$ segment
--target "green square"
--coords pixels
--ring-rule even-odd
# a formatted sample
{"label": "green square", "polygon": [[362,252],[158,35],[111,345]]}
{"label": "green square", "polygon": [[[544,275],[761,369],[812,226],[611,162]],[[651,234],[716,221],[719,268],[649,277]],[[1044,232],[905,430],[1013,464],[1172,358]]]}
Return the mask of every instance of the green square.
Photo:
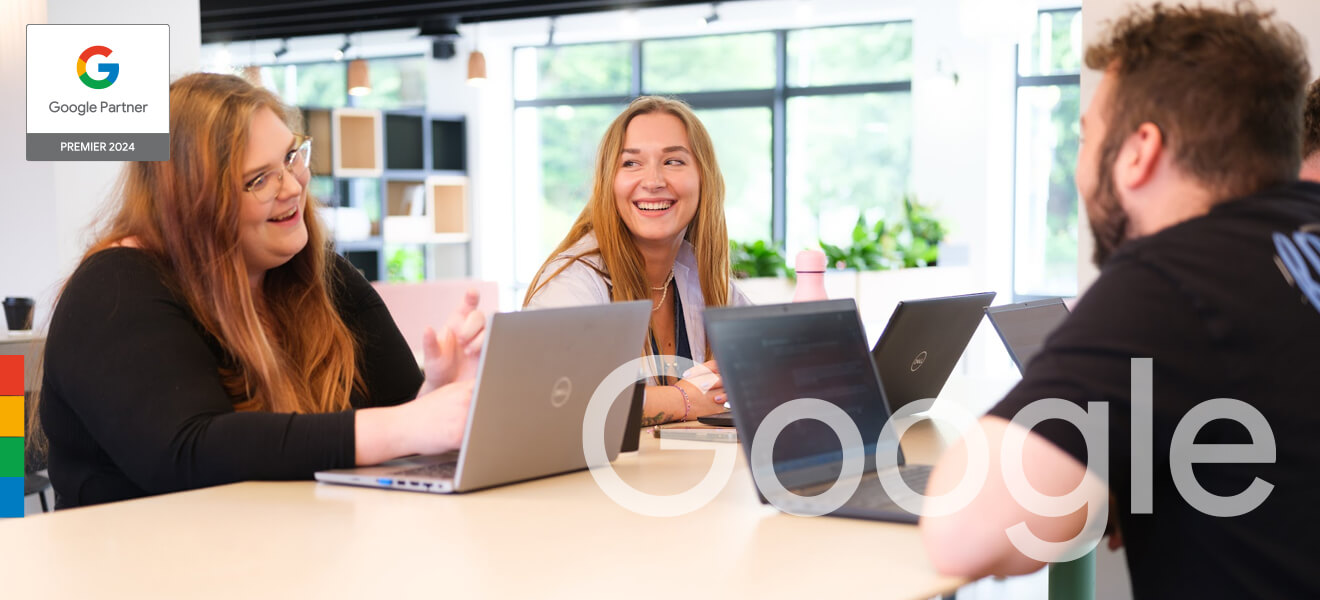
{"label": "green square", "polygon": [[0,477],[24,477],[24,437],[0,437]]}

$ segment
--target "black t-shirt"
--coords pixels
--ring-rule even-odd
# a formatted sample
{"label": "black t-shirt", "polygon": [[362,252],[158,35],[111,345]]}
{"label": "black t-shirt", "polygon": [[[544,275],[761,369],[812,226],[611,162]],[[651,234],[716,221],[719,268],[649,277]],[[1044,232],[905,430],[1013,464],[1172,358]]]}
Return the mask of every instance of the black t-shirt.
{"label": "black t-shirt", "polygon": [[[355,461],[354,411],[322,414],[281,414],[266,412],[235,412],[217,371],[226,356],[214,338],[206,334],[186,303],[165,284],[164,270],[145,251],[116,247],[95,254],[77,268],[58,302],[47,337],[41,408],[42,425],[49,440],[49,470],[60,509],[246,480],[308,479],[317,470],[352,466]],[[414,358],[376,291],[346,260],[335,256],[332,296],[336,307],[358,343],[358,368],[368,394],[352,393],[353,407],[395,405],[414,398],[423,380]]]}
{"label": "black t-shirt", "polygon": [[[1036,399],[1059,398],[1086,407],[1089,402],[1109,403],[1109,486],[1117,501],[1134,593],[1137,598],[1320,598],[1320,361],[1320,294],[1312,281],[1320,278],[1320,184],[1295,183],[1216,206],[1209,214],[1124,244],[1104,266],[1098,279],[1027,367],[1022,381],[990,413],[1008,419]],[[1231,398],[1247,403],[1265,417],[1278,449],[1273,463],[1195,463],[1191,470],[1204,490],[1220,496],[1239,495],[1257,477],[1274,486],[1263,504],[1235,518],[1210,516],[1195,508],[1175,486],[1169,453],[1176,426],[1195,405],[1217,398]],[[1131,359],[1145,357],[1153,360],[1152,456],[1132,456],[1133,416]],[[1071,424],[1055,418],[1033,429],[1085,464],[1087,453],[1083,438]],[[1244,425],[1222,418],[1208,422],[1193,438],[1196,444],[1247,444],[1253,441]],[[1133,514],[1133,461],[1152,461],[1153,503],[1150,514]]]}

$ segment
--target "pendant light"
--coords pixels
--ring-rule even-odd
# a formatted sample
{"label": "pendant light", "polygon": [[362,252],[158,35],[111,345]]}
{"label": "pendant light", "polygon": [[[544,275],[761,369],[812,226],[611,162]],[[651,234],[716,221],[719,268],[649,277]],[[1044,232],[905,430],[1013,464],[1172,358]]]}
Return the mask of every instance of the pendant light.
{"label": "pendant light", "polygon": [[371,89],[368,64],[366,60],[361,57],[361,41],[359,36],[357,47],[359,57],[351,61],[348,66],[348,94],[355,96],[362,96],[371,93]]}
{"label": "pendant light", "polygon": [[478,42],[474,42],[474,46],[469,56],[468,65],[468,74],[467,83],[472,86],[479,87],[485,84],[487,76],[486,67],[486,63],[484,55],[478,48],[479,36],[479,25],[474,26],[478,34],[475,37]]}

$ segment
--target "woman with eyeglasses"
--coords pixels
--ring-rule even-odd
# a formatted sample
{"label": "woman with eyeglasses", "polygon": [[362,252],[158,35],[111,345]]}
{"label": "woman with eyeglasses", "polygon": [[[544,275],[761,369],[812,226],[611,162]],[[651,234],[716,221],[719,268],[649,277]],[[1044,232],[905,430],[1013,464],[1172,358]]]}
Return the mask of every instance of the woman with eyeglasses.
{"label": "woman with eyeglasses", "polygon": [[42,397],[31,418],[33,442],[46,450],[58,508],[75,507],[245,480],[309,479],[316,470],[371,464],[406,455],[439,453],[459,447],[472,390],[471,374],[484,330],[474,291],[440,336],[429,331],[422,371],[377,293],[347,261],[331,252],[307,189],[313,140],[296,132],[297,115],[270,92],[230,75],[194,74],[179,78],[170,88],[170,161],[128,163],[121,177],[116,207],[60,294],[47,336]]}

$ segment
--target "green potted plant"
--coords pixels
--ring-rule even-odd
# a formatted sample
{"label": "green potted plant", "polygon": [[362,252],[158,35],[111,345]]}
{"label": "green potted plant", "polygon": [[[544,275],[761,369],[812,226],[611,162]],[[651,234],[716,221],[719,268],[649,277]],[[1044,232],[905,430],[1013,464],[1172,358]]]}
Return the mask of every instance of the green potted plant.
{"label": "green potted plant", "polygon": [[893,268],[901,264],[898,239],[903,230],[902,224],[888,224],[882,219],[876,222],[874,226],[868,225],[865,215],[860,215],[852,232],[852,244],[846,247],[837,246],[820,241],[821,248],[826,253],[827,265],[835,269],[854,269],[858,271],[883,270]]}
{"label": "green potted plant", "polygon": [[940,244],[947,233],[947,227],[935,217],[930,208],[917,202],[915,198],[906,194],[903,199],[906,222],[906,233],[899,245],[899,252],[902,257],[903,266],[907,268],[933,266],[937,264]]}
{"label": "green potted plant", "polygon": [[794,273],[775,243],[762,240],[750,242],[741,242],[730,240],[730,262],[737,287],[755,303],[764,304],[787,302],[792,299],[794,287]]}
{"label": "green potted plant", "polygon": [[783,256],[777,247],[762,240],[747,243],[730,240],[730,263],[733,274],[736,279],[744,279],[762,277],[778,277],[782,276],[793,277],[793,271],[789,269]]}
{"label": "green potted plant", "polygon": [[903,197],[904,219],[900,222],[890,224],[882,218],[873,225],[868,224],[865,215],[860,215],[852,232],[851,244],[845,247],[819,242],[827,257],[827,264],[836,269],[854,269],[858,272],[932,266],[937,264],[940,243],[947,233],[947,227],[935,217],[930,207],[921,204],[908,194]]}

